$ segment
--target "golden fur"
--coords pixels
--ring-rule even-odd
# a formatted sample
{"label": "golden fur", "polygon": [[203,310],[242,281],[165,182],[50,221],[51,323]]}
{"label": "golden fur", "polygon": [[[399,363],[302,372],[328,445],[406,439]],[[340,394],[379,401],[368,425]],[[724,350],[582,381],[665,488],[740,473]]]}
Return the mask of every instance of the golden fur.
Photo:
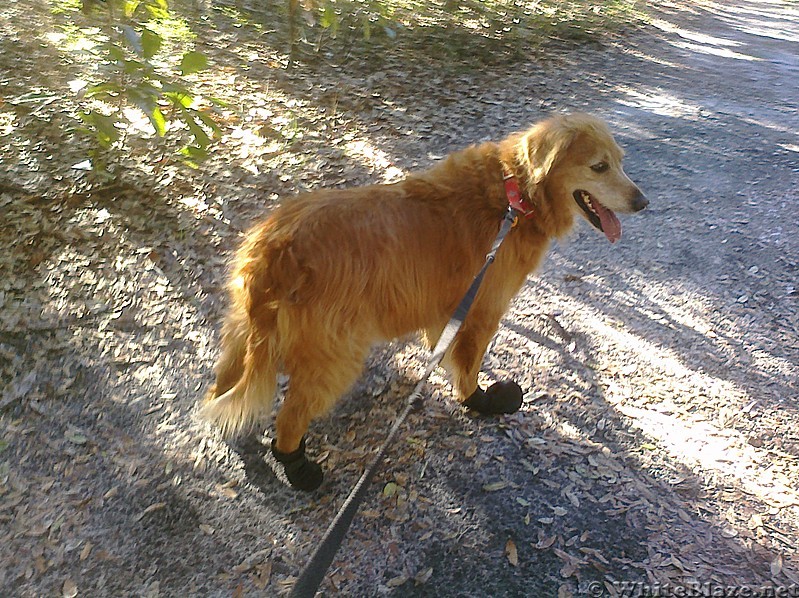
{"label": "golden fur", "polygon": [[[398,183],[341,190],[322,190],[290,199],[250,230],[236,257],[230,285],[231,304],[222,335],[222,353],[216,369],[217,379],[202,408],[202,416],[234,434],[270,412],[279,371],[290,378],[286,399],[276,418],[276,448],[286,454],[297,449],[310,421],[327,411],[356,379],[371,345],[419,330],[434,344],[485,259],[508,205],[503,182],[503,168],[512,171],[536,212],[512,229],[487,274],[471,310],[444,361],[462,401],[475,391],[482,357],[509,302],[541,260],[551,239],[567,234],[581,210],[573,195],[579,188],[610,210],[632,212],[645,207],[646,201],[621,168],[622,153],[603,122],[586,114],[553,117],[502,141],[471,146]],[[608,168],[596,173],[603,161]]]}

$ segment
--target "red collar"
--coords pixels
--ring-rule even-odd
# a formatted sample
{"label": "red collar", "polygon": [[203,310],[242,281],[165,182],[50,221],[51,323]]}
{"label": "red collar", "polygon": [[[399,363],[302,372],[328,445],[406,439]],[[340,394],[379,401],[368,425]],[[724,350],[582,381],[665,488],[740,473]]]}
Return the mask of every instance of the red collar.
{"label": "red collar", "polygon": [[510,206],[516,211],[520,213],[526,218],[530,218],[534,216],[534,209],[532,205],[524,196],[521,191],[517,180],[515,176],[503,169],[503,177],[506,195]]}

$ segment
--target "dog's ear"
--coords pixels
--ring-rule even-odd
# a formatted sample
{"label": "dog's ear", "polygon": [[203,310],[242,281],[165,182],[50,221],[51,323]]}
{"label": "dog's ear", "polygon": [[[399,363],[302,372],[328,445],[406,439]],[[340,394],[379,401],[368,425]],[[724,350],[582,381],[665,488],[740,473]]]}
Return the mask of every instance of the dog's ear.
{"label": "dog's ear", "polygon": [[552,168],[573,142],[575,135],[575,131],[565,125],[562,118],[553,118],[536,125],[522,137],[520,149],[520,158],[529,173],[531,183],[538,186],[547,176]]}

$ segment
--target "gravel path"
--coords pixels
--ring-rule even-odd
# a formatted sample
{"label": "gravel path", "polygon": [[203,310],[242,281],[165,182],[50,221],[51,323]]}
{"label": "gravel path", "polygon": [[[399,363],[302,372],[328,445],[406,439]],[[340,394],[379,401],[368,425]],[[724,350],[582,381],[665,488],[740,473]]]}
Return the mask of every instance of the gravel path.
{"label": "gravel path", "polygon": [[[319,184],[355,184],[394,176],[476,140],[500,137],[555,110],[589,110],[609,120],[628,154],[625,169],[652,200],[649,210],[624,220],[624,239],[612,247],[586,225],[553,250],[539,276],[532,278],[514,303],[486,359],[483,381],[512,376],[529,392],[521,412],[501,419],[471,417],[456,405],[444,380],[433,377],[426,409],[413,415],[323,584],[324,595],[467,596],[617,596],[623,582],[719,587],[799,584],[799,334],[799,229],[795,209],[799,195],[799,7],[795,2],[736,0],[725,2],[658,2],[651,25],[610,47],[577,49],[547,67],[534,64],[436,76],[420,65],[401,70],[388,59],[378,72],[286,75],[253,63],[250,75],[297,106],[317,105],[318,128],[293,149],[281,171],[269,167],[269,148],[260,147],[256,167],[217,162],[201,190],[171,188],[168,201],[121,186],[109,189],[113,202],[89,195],[62,206],[40,196],[42,182],[0,185],[0,236],[10,249],[0,274],[0,596],[181,596],[276,595],[288,589],[380,441],[424,366],[425,354],[413,339],[376,349],[360,382],[330,417],[313,425],[308,441],[328,473],[321,491],[308,496],[291,491],[278,477],[259,437],[228,445],[193,418],[195,404],[212,378],[226,260],[244,226],[273,200]],[[1,155],[24,182],[25,153],[8,146]]]}

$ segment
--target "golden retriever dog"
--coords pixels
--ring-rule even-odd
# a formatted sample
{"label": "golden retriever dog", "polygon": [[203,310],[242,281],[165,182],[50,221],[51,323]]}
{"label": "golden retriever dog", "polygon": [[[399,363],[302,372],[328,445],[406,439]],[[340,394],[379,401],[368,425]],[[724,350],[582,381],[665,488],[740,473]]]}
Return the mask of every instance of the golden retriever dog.
{"label": "golden retriever dog", "polygon": [[485,259],[509,206],[506,182],[513,179],[527,213],[518,218],[488,270],[471,309],[442,362],[464,406],[482,413],[510,413],[521,407],[523,392],[514,381],[501,381],[484,390],[478,387],[478,373],[485,351],[509,303],[539,263],[553,238],[562,237],[572,228],[576,216],[582,216],[613,243],[621,237],[621,226],[614,212],[631,213],[644,209],[649,202],[622,169],[623,153],[602,121],[588,114],[557,115],[496,143],[473,145],[397,183],[349,189],[319,190],[287,201],[249,231],[235,259],[230,285],[230,307],[222,334],[222,352],[216,367],[216,382],[203,403],[200,415],[233,435],[270,413],[279,372],[290,377],[285,399],[277,415],[272,451],[292,486],[304,490],[315,490],[322,482],[322,468],[305,456],[305,435],[310,421],[328,411],[357,378],[372,345],[419,330],[433,347]]}

